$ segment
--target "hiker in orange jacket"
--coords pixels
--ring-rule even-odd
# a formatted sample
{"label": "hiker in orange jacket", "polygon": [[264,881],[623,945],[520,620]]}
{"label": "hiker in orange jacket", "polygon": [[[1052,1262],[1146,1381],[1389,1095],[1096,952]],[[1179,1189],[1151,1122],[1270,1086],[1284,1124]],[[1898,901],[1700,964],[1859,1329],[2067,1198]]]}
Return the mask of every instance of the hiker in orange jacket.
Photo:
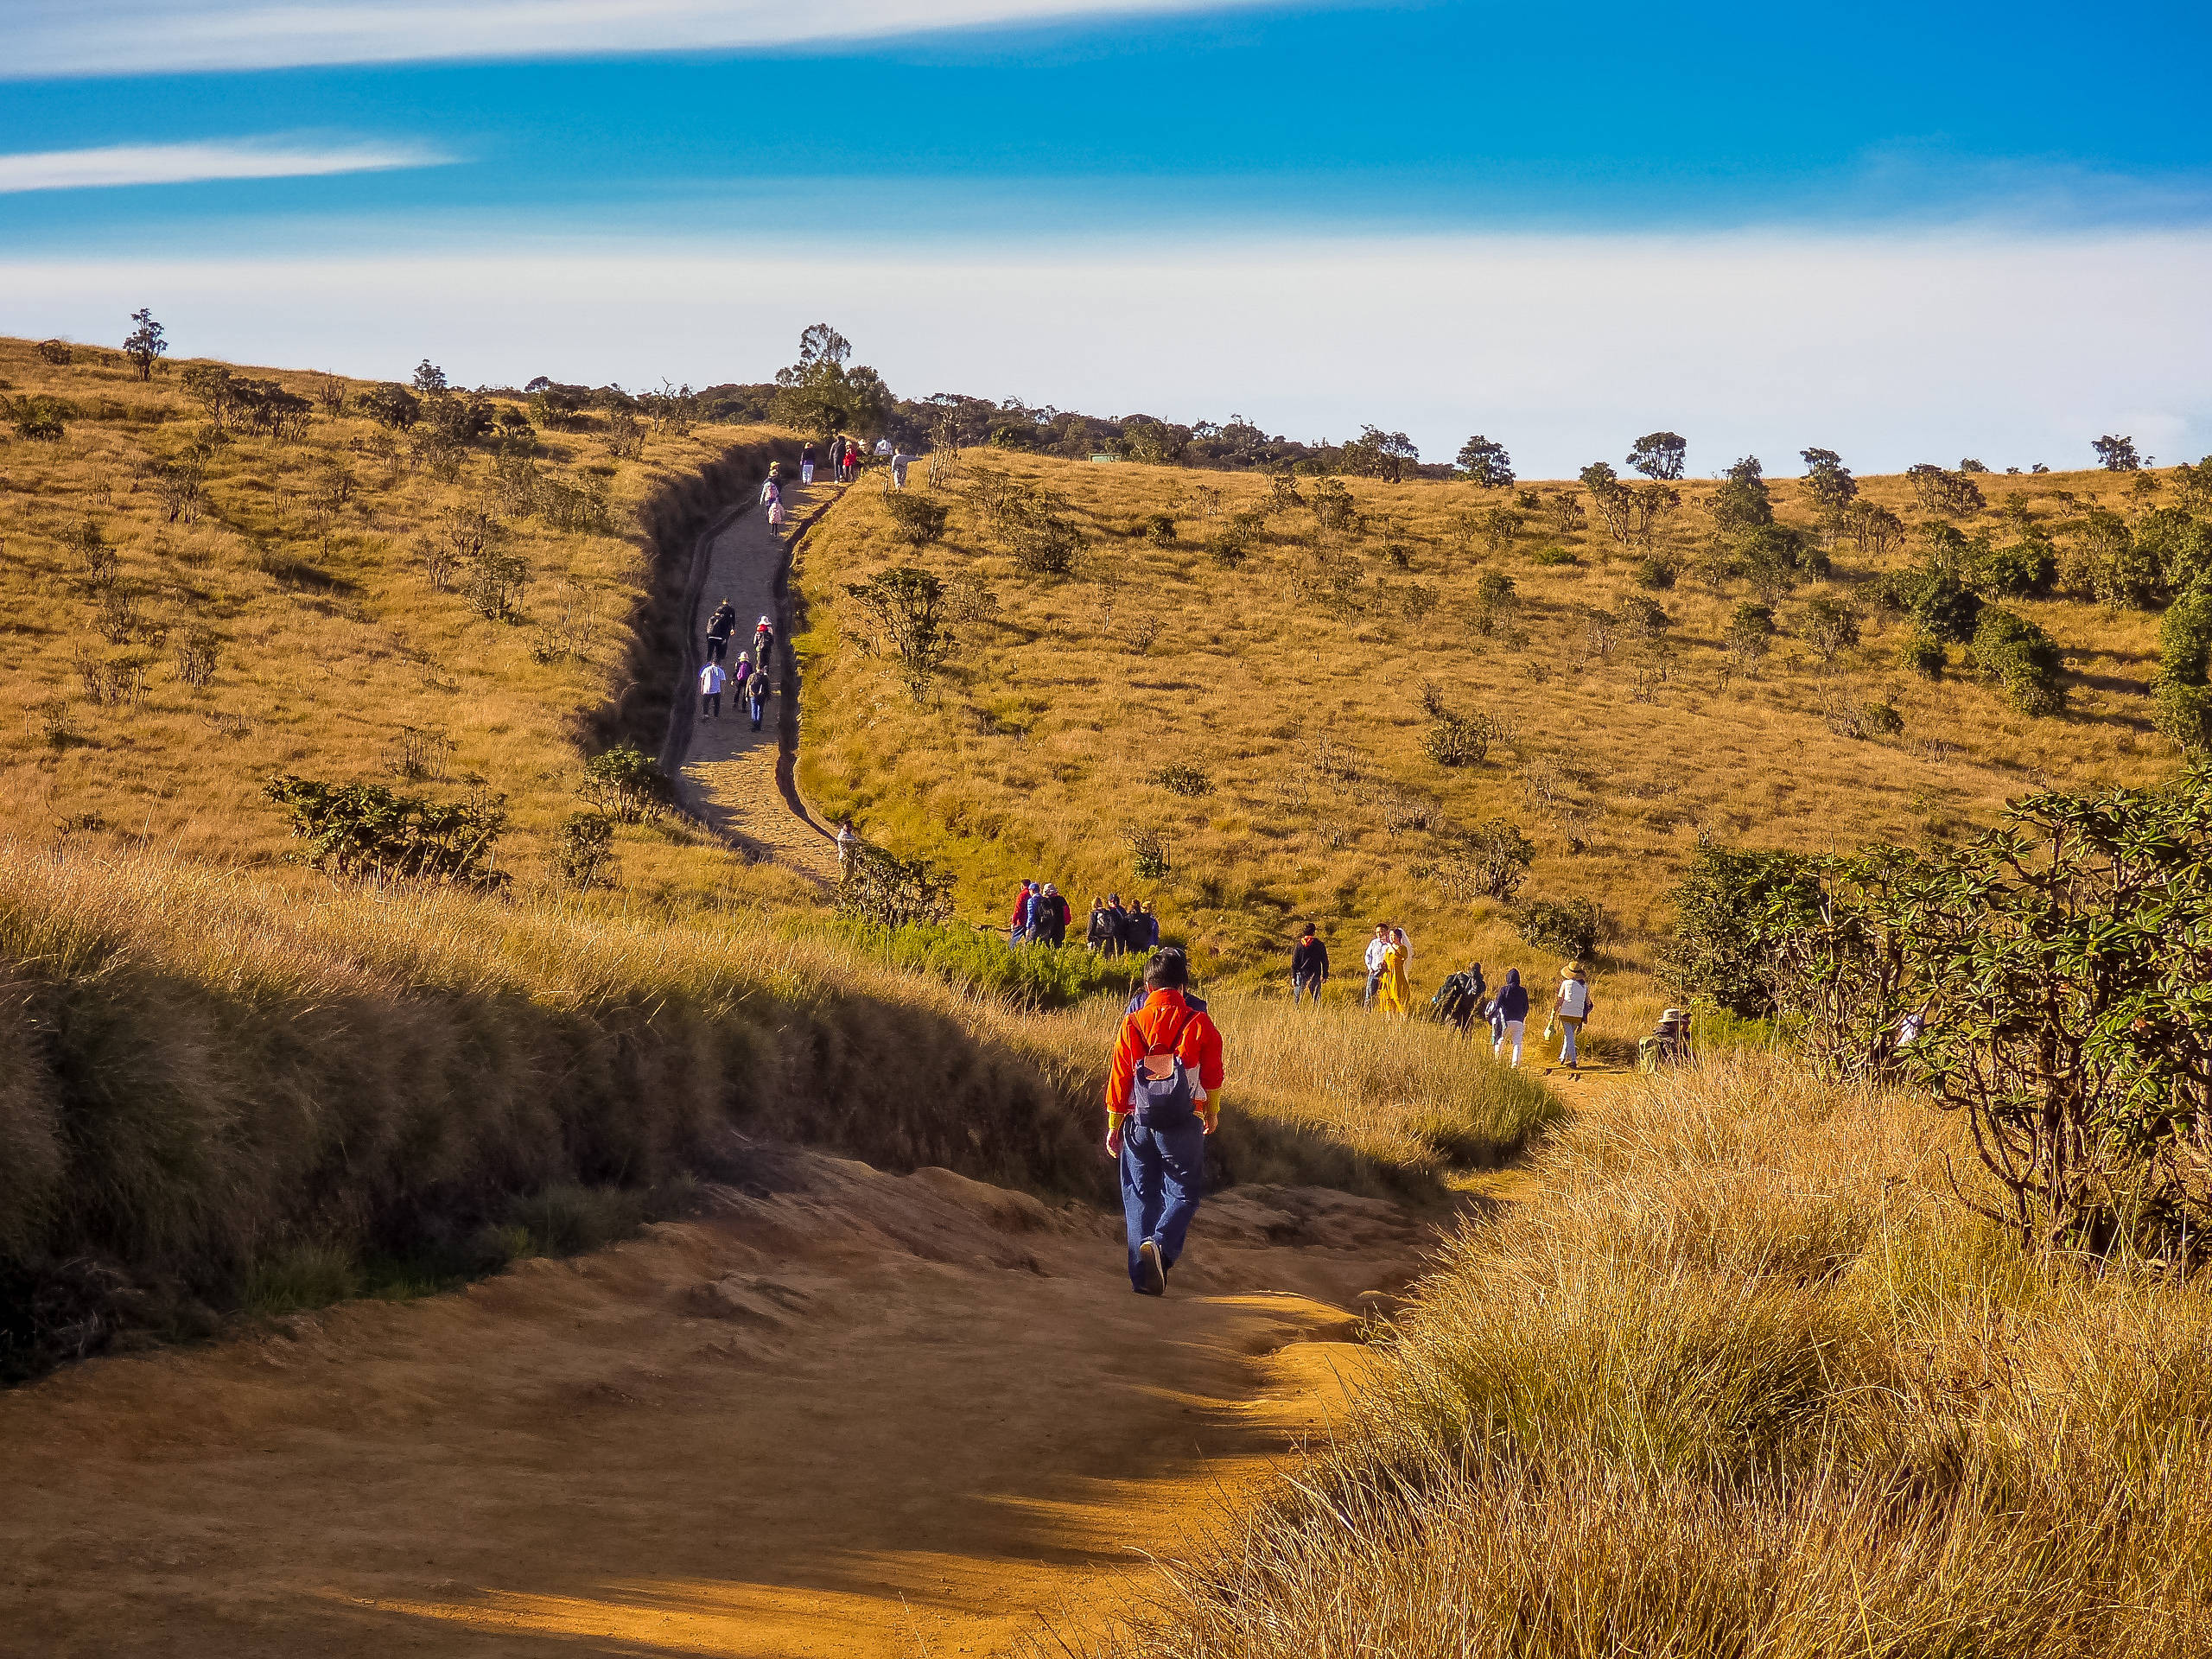
{"label": "hiker in orange jacket", "polygon": [[1203,1196],[1206,1138],[1217,1126],[1224,1070],[1222,1038],[1202,1002],[1186,997],[1187,961],[1181,951],[1165,948],[1151,957],[1144,976],[1147,994],[1141,1007],[1125,1015],[1115,1046],[1107,1087],[1107,1154],[1118,1160],[1124,1204],[1129,1277],[1138,1294],[1164,1295],[1166,1274],[1182,1253],[1187,1230]]}

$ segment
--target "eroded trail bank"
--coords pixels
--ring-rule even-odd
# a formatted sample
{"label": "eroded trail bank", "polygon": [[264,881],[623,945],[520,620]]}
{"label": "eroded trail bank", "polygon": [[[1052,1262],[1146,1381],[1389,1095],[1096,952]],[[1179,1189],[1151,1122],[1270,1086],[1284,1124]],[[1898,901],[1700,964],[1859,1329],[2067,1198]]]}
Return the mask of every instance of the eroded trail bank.
{"label": "eroded trail bank", "polygon": [[1356,1321],[1375,1292],[1405,1283],[1430,1232],[1390,1206],[1319,1189],[1238,1189],[1211,1202],[1166,1301],[1134,1297],[1120,1274],[1117,1220],[926,1170],[902,1179],[814,1154],[768,1154],[747,1190],[715,1189],[710,1214],[582,1259],[531,1262],[460,1293],[408,1304],[353,1303],[215,1348],[95,1361],[0,1398],[0,1627],[10,1651],[59,1655],[278,1656],[589,1652],[765,1656],[1001,1652],[1048,1614],[1102,1615],[1140,1550],[1171,1548],[1265,1470],[1296,1431],[1323,1422],[1362,1363]]}

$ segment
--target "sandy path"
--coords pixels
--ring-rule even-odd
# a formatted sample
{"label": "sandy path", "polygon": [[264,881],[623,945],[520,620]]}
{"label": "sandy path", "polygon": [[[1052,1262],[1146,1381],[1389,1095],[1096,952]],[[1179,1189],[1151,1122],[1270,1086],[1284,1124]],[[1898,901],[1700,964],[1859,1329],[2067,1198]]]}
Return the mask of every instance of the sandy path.
{"label": "sandy path", "polygon": [[1384,1205],[1310,1190],[1244,1189],[1210,1203],[1168,1300],[1138,1299],[1125,1287],[1114,1223],[929,1170],[902,1179],[817,1154],[775,1152],[745,1193],[718,1188],[716,1213],[573,1262],[534,1261],[459,1293],[407,1304],[354,1303],[213,1348],[93,1361],[0,1399],[0,1652],[64,1656],[526,1655],[530,1654],[906,1655],[1004,1652],[1049,1612],[1103,1618],[1140,1548],[1170,1544],[1261,1475],[1294,1431],[1320,1423],[1365,1353],[1349,1341],[1367,1287],[1405,1282],[1427,1231]]}
{"label": "sandy path", "polygon": [[[830,883],[837,876],[832,831],[807,817],[790,786],[788,769],[779,773],[780,740],[786,732],[796,737],[786,614],[777,589],[786,556],[786,537],[768,524],[763,510],[752,506],[715,535],[693,632],[702,639],[708,616],[725,596],[738,612],[738,628],[730,647],[730,661],[748,650],[758,617],[776,617],[779,639],[770,673],[775,689],[768,700],[761,732],[753,733],[734,687],[725,694],[720,719],[699,718],[695,694],[688,738],[682,746],[678,773],[686,804],[712,827],[758,858],[774,860]],[[848,487],[824,482],[802,487],[793,480],[784,492],[791,535]]]}

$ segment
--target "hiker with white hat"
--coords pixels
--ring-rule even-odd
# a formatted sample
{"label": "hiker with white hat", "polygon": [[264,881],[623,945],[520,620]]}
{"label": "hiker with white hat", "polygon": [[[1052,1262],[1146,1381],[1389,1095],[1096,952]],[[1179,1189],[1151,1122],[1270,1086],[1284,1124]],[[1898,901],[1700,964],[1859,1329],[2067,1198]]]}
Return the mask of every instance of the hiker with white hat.
{"label": "hiker with white hat", "polygon": [[1590,996],[1586,971],[1579,962],[1571,962],[1562,969],[1560,982],[1552,1012],[1554,1019],[1562,1032],[1560,1061],[1567,1070],[1578,1069],[1578,1038],[1593,1005]]}

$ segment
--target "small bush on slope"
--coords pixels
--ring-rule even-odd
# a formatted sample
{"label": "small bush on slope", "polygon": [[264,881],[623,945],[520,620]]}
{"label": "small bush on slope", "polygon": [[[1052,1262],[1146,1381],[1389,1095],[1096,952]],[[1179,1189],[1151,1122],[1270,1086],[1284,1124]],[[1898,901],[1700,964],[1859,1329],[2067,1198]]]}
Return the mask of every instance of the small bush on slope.
{"label": "small bush on slope", "polygon": [[1387,1653],[1395,1659],[1580,1659],[1595,1653],[1666,1654],[1671,1659],[2180,1659],[2212,1645],[2212,1542],[2200,1507],[2212,1459],[2212,1306],[2195,1287],[2036,1272],[1935,1189],[1960,1151],[1958,1125],[1910,1099],[1827,1089],[1773,1065],[1745,1065],[1645,1082],[1571,1128],[1537,1160],[1544,1191],[1497,1224],[1466,1230],[1382,1351],[1349,1426],[1287,1474],[1278,1498],[1243,1515],[1217,1551],[1170,1566],[1131,1624],[1075,1650],[1142,1659],[1294,1659]]}

